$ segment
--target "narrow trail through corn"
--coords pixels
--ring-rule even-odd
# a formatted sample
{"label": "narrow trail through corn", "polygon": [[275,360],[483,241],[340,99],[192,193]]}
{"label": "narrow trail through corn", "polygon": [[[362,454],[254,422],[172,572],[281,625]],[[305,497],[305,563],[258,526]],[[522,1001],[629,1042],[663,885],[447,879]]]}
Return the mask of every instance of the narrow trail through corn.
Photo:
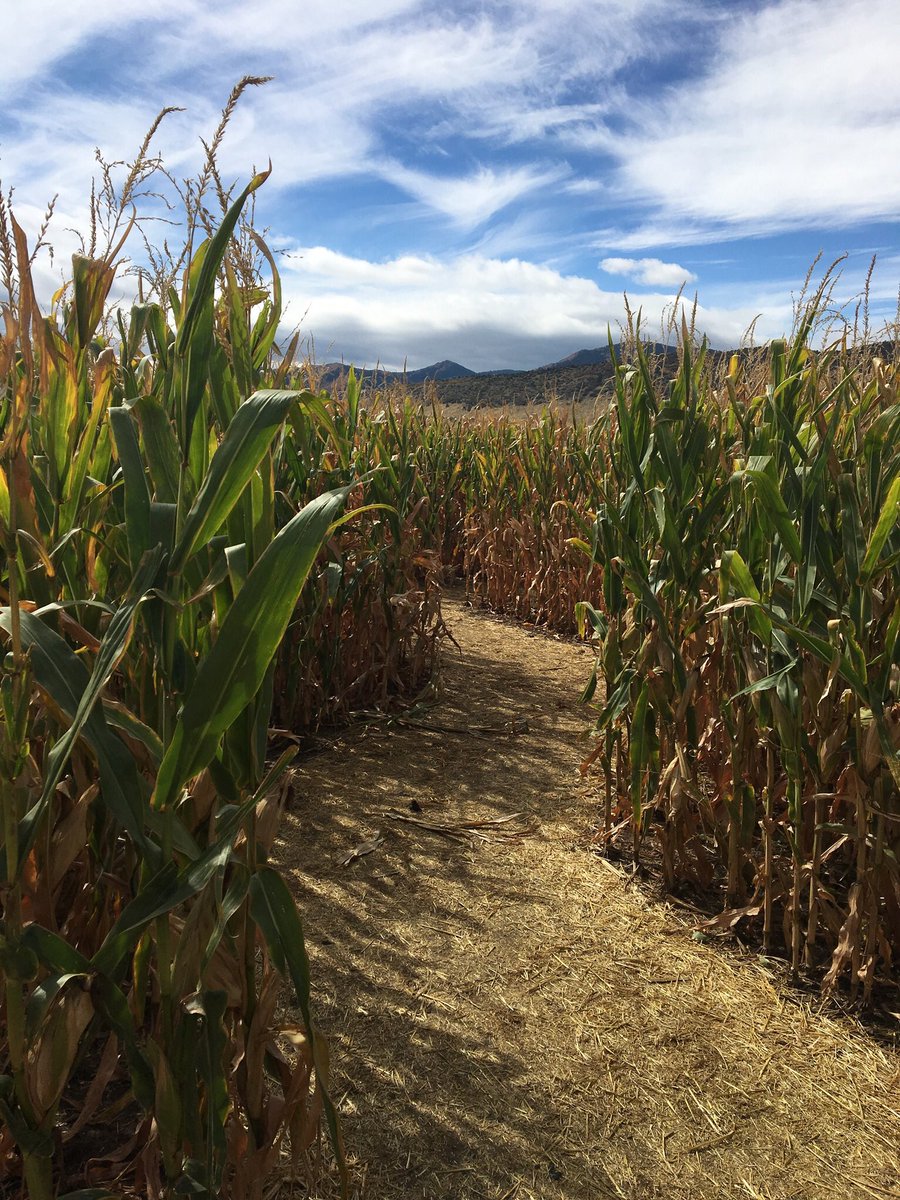
{"label": "narrow trail through corn", "polygon": [[585,841],[596,811],[578,774],[588,719],[576,701],[588,669],[587,650],[495,621],[450,600],[446,617],[460,648],[447,647],[442,701],[420,722],[358,726],[306,762],[275,853],[291,875],[305,917],[318,1019],[332,1046],[334,1094],[341,1109],[358,1200],[603,1200],[651,1200],[900,1198],[900,1059],[855,1028],[778,994],[764,963],[697,943],[674,909],[649,901],[591,854]]}

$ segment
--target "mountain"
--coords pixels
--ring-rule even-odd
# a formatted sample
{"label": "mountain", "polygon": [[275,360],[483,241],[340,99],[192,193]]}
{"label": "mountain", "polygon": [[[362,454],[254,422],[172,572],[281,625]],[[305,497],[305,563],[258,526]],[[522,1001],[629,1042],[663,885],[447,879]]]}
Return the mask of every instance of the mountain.
{"label": "mountain", "polygon": [[[601,393],[608,394],[614,372],[608,346],[581,349],[558,361],[533,369],[504,369],[476,372],[454,361],[444,360],[413,371],[357,370],[356,374],[366,388],[380,389],[395,386],[409,389],[412,394],[468,408],[542,404],[552,401],[567,404],[580,401],[594,401]],[[351,368],[341,363],[329,363],[315,371],[319,386],[328,390],[340,390]],[[647,348],[671,362],[673,372],[677,359],[676,350],[654,343]]]}
{"label": "mountain", "polygon": [[[354,368],[357,378],[361,378],[367,386],[384,387],[396,384],[421,385],[429,381],[441,381],[471,377],[476,373],[461,364],[448,360],[443,361],[412,371],[391,371],[380,368],[371,369]],[[333,362],[314,369],[319,388],[331,389],[343,383],[349,373],[350,365],[342,363]]]}
{"label": "mountain", "polygon": [[[356,372],[367,389],[400,388],[416,398],[469,408],[541,405],[551,402],[568,405],[584,401],[591,403],[611,395],[614,373],[609,346],[579,349],[559,361],[528,370],[504,369],[476,372],[456,362],[445,360],[411,372],[377,370]],[[678,350],[660,343],[647,343],[646,348],[663,379],[672,379],[678,370]],[[331,363],[313,371],[313,386],[341,391],[350,368],[345,364]],[[897,357],[899,342],[886,341],[869,347],[869,351],[890,363]],[[735,351],[710,349],[707,362],[723,367]],[[302,382],[306,383],[306,372],[301,372]],[[752,352],[741,350],[739,354],[746,355]],[[618,356],[621,347],[614,347]]]}
{"label": "mountain", "polygon": [[[460,405],[466,408],[483,408],[507,406],[541,405],[551,402],[567,405],[580,402],[593,403],[600,397],[611,394],[614,371],[609,345],[602,347],[581,349],[561,360],[528,370],[482,372],[464,379],[448,379],[432,386],[438,399],[444,404]],[[677,365],[677,352],[660,344],[648,344],[647,348],[658,360],[662,359],[664,373],[673,375]]]}
{"label": "mountain", "polygon": [[542,405],[551,401],[567,404],[579,401],[594,401],[600,393],[609,391],[614,371],[608,356],[607,361],[573,366],[558,366],[551,364],[531,370],[481,373],[464,378],[450,379],[428,385],[443,405],[460,405],[468,409],[531,405]]}
{"label": "mountain", "polygon": [[[428,367],[406,372],[405,378],[408,383],[423,383],[430,380],[439,381],[469,377],[477,374],[468,368],[450,360],[443,360]],[[403,375],[399,373],[398,377],[402,379]]]}
{"label": "mountain", "polygon": [[593,365],[610,362],[610,351],[608,346],[591,349],[581,349],[556,362],[547,365],[546,369]]}
{"label": "mountain", "polygon": [[[594,365],[611,362],[610,346],[606,345],[592,349],[581,349],[549,365],[544,369]],[[668,353],[671,348],[661,343],[646,343],[645,348],[651,353],[658,355]],[[620,343],[614,343],[614,348],[618,356],[620,349]]]}

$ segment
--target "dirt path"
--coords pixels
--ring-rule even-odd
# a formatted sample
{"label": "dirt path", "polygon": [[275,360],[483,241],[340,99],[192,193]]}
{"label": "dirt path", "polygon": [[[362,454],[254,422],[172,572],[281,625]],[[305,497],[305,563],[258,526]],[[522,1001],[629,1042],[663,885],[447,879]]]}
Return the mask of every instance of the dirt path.
{"label": "dirt path", "polygon": [[[496,622],[450,601],[447,618],[462,651],[447,650],[443,700],[425,719],[446,727],[515,725],[520,732],[476,736],[374,725],[354,730],[303,765],[301,794],[284,823],[277,855],[291,871],[306,919],[317,1013],[335,1062],[334,1095],[340,1101],[358,1200],[602,1200],[709,1200],[725,1197],[803,1200],[900,1197],[900,1057],[881,1049],[853,1027],[781,999],[757,959],[740,962],[694,939],[672,910],[646,901],[584,847],[594,813],[578,776],[586,717],[576,700],[588,669],[586,650]],[[389,809],[442,825],[522,813],[524,818],[485,831],[487,841],[456,841],[386,816]],[[340,860],[380,834],[378,848],[344,867]],[[510,840],[500,831],[527,827],[533,832]]]}

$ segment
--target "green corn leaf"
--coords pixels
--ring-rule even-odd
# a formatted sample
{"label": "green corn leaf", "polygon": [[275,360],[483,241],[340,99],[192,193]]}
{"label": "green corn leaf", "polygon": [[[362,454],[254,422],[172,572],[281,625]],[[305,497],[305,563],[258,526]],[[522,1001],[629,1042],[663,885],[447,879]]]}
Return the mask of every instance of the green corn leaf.
{"label": "green corn leaf", "polygon": [[598,683],[598,667],[596,663],[592,670],[589,678],[579,698],[579,703],[583,705],[590,703],[595,694]]}
{"label": "green corn leaf", "polygon": [[122,1200],[122,1194],[113,1192],[111,1190],[103,1188],[86,1188],[63,1194],[58,1197],[58,1200]]}
{"label": "green corn leaf", "polygon": [[157,500],[163,503],[176,503],[178,499],[180,462],[177,439],[169,417],[160,401],[155,396],[140,396],[131,406],[138,419],[142,442]]}
{"label": "green corn leaf", "polygon": [[592,632],[592,636],[602,639],[606,637],[609,631],[609,622],[604,614],[586,601],[579,601],[575,607],[579,638],[585,639],[589,625]]}
{"label": "green corn leaf", "polygon": [[162,560],[161,552],[146,553],[132,582],[129,598],[117,610],[102,640],[93,671],[84,690],[81,694],[70,727],[49,753],[45,769],[43,790],[40,798],[20,822],[19,842],[19,862],[23,863],[31,850],[42,818],[46,812],[75,743],[81,734],[116,667],[126,651],[132,636],[138,611],[155,579]]}
{"label": "green corn leaf", "polygon": [[[263,370],[274,343],[282,313],[282,290],[280,277],[274,257],[262,237],[255,231],[251,231],[251,235],[258,249],[268,262],[272,278],[272,288],[271,301],[261,315],[253,332],[253,365],[258,370]],[[293,355],[288,360],[292,361]]]}
{"label": "green corn leaf", "polygon": [[860,574],[863,580],[869,579],[876,571],[882,551],[900,516],[900,475],[898,475],[891,484],[877,522],[870,536],[860,570]]}
{"label": "green corn leaf", "polygon": [[110,421],[124,480],[126,530],[131,566],[134,571],[143,554],[150,548],[151,540],[150,494],[146,478],[135,425],[129,410],[120,406],[109,410]]}
{"label": "green corn leaf", "polygon": [[868,689],[866,680],[855,667],[846,654],[836,656],[833,644],[828,640],[799,627],[787,619],[777,610],[753,600],[744,598],[723,604],[712,610],[712,615],[722,614],[744,607],[757,608],[768,616],[769,620],[800,648],[808,651],[830,667],[835,661],[840,674],[864,701],[868,699]]}
{"label": "green corn leaf", "polygon": [[255,806],[257,797],[252,796],[241,805],[220,813],[217,825],[217,840],[195,861],[180,871],[174,862],[167,863],[149,880],[122,912],[92,960],[94,967],[112,977],[117,976],[123,961],[145,929],[157,918],[175,910],[205,888],[214,877],[223,872],[232,854],[234,838],[240,826]]}
{"label": "green corn leaf", "polygon": [[210,463],[206,476],[185,519],[170,569],[173,574],[179,573],[193,554],[218,532],[249,482],[291,409],[304,394],[290,391],[259,391],[252,396],[239,407]]}
{"label": "green corn leaf", "polygon": [[728,698],[726,703],[731,704],[739,698],[756,694],[770,690],[777,687],[783,676],[789,675],[797,665],[798,659],[794,658],[781,669],[757,680]]}
{"label": "green corn leaf", "polygon": [[[179,362],[178,381],[177,428],[180,445],[179,453],[180,461],[190,467],[189,477],[194,485],[202,478],[204,468],[197,461],[201,443],[206,443],[209,431],[207,420],[197,421],[210,380],[210,366],[216,353],[214,298],[211,291],[195,314],[189,339],[182,342],[180,335],[176,340]],[[192,298],[196,296],[199,282],[210,247],[208,239],[197,247],[189,266],[186,289],[188,311],[193,308]]]}
{"label": "green corn leaf", "polygon": [[147,1055],[153,1067],[155,1082],[155,1090],[153,1110],[154,1120],[166,1174],[171,1180],[179,1174],[179,1152],[182,1140],[182,1117],[183,1109],[179,1086],[168,1057],[158,1042],[148,1037],[146,1045]]}
{"label": "green corn leaf", "polygon": [[848,583],[857,584],[860,572],[860,556],[863,545],[863,537],[859,504],[852,475],[844,473],[838,477],[838,488],[841,504],[841,516],[842,537],[845,571]]}
{"label": "green corn leaf", "polygon": [[186,1003],[185,1008],[199,1023],[200,1027],[196,1045],[199,1074],[205,1086],[205,1113],[207,1157],[203,1172],[208,1189],[213,1195],[218,1194],[226,1150],[226,1124],[230,1109],[228,1082],[223,1066],[228,1045],[224,1022],[228,998],[224,992],[205,990]]}
{"label": "green corn leaf", "polygon": [[2,1075],[0,1079],[0,1119],[9,1130],[18,1149],[34,1158],[52,1159],[56,1150],[56,1139],[53,1131],[36,1129],[27,1121],[18,1105],[10,1105],[8,1101],[12,1095],[12,1080],[10,1076]]}
{"label": "green corn leaf", "polygon": [[[95,697],[88,701],[90,707],[75,736],[82,736],[96,757],[100,773],[101,794],[106,805],[148,860],[154,860],[159,851],[144,833],[145,789],[138,775],[134,760],[126,747],[110,730]],[[67,642],[35,615],[22,611],[19,616],[23,642],[30,650],[35,679],[71,723],[70,734],[83,701],[91,684],[91,677],[83,663],[70,648]],[[9,632],[10,620],[8,609],[0,612],[0,627]]]}
{"label": "green corn leaf", "polygon": [[65,493],[65,481],[71,457],[70,433],[78,428],[78,381],[72,351],[58,331],[53,330],[46,339],[50,366],[47,390],[42,403],[43,422],[42,435],[43,448],[47,455],[50,468],[49,485],[60,500]]}
{"label": "green corn leaf", "polygon": [[282,877],[272,868],[264,867],[253,874],[250,880],[251,915],[263,933],[273,962],[277,969],[292,981],[305,1026],[309,1033],[313,1028],[310,1006],[310,968],[305,946],[305,937],[296,904]]}
{"label": "green corn leaf", "polygon": [[123,705],[117,702],[104,700],[102,706],[103,714],[108,725],[143,745],[148,752],[152,762],[158,765],[162,758],[164,751],[163,744],[157,734]]}
{"label": "green corn leaf", "polygon": [[651,502],[656,521],[657,526],[660,537],[663,535],[666,525],[666,511],[665,494],[661,488],[656,487],[649,490],[647,495]]}
{"label": "green corn leaf", "polygon": [[163,809],[174,801],[182,785],[210,762],[225,731],[249,704],[261,686],[293,612],[296,601],[328,531],[344,505],[349,488],[323,494],[309,504],[282,529],[255,564],[225,618],[216,641],[201,664],[160,769],[154,804]]}
{"label": "green corn leaf", "polygon": [[271,165],[268,170],[255,175],[230,207],[216,233],[210,241],[186,312],[177,333],[175,348],[178,355],[185,355],[189,347],[195,326],[203,310],[212,301],[217,276],[235,228],[246,200],[264,183],[271,173]]}
{"label": "green corn leaf", "polygon": [[39,1036],[41,1027],[48,1015],[55,1000],[72,980],[81,980],[86,983],[89,978],[88,972],[74,971],[50,976],[43,980],[29,999],[27,1014],[26,1035],[29,1042],[33,1042]]}
{"label": "green corn leaf", "polygon": [[643,797],[643,771],[649,761],[650,751],[648,731],[649,684],[646,679],[642,685],[635,706],[631,724],[630,739],[631,790],[632,806],[632,818],[636,827],[640,826],[642,813]]}
{"label": "green corn leaf", "polygon": [[802,555],[797,570],[796,589],[798,608],[797,615],[802,618],[809,605],[815,586],[817,560],[815,551],[819,533],[818,507],[814,502],[808,501],[804,505],[801,521]]}
{"label": "green corn leaf", "polygon": [[94,1003],[124,1045],[129,1064],[135,1098],[147,1110],[152,1104],[153,1078],[151,1069],[139,1046],[134,1019],[125,994],[107,975],[98,972],[95,964],[57,934],[32,922],[23,932],[22,941],[50,973],[50,977],[39,986],[29,1000],[28,1014],[29,1024],[37,1027],[62,978],[67,975],[78,974],[91,978],[91,992]]}
{"label": "green corn leaf", "polygon": [[625,583],[641,601],[657,624],[660,635],[672,652],[676,681],[679,690],[683,690],[686,682],[686,671],[680,647],[673,637],[669,624],[657,598],[649,582],[640,569],[629,569],[624,572]]}
{"label": "green corn leaf", "polygon": [[626,668],[616,683],[616,687],[608,698],[597,719],[596,728],[598,732],[613,724],[621,714],[630,704],[631,690],[634,679],[637,678],[637,672],[632,668]]}
{"label": "green corn leaf", "polygon": [[216,280],[245,202],[265,181],[271,172],[271,164],[269,169],[255,176],[230,207],[214,236],[198,248],[191,269],[189,281],[189,299],[176,336],[175,349],[183,364],[182,391],[179,424],[183,453],[191,446],[193,428],[206,386],[214,343],[214,296]]}
{"label": "green corn leaf", "polygon": [[225,266],[227,285],[226,295],[228,310],[230,338],[230,356],[232,368],[240,395],[247,398],[254,389],[254,368],[251,350],[249,320],[240,287],[231,264],[226,260]]}
{"label": "green corn leaf", "polygon": [[801,563],[803,556],[800,541],[784,500],[771,476],[764,471],[748,469],[738,474],[750,479],[754,486],[761,507],[776,529],[784,547],[795,564]]}
{"label": "green corn leaf", "polygon": [[83,350],[88,347],[102,318],[106,300],[114,280],[115,268],[110,265],[114,257],[102,260],[93,259],[75,253],[72,258],[72,270],[73,298],[72,315],[74,319],[68,334],[78,350]]}
{"label": "green corn leaf", "polygon": [[108,365],[91,399],[90,415],[83,429],[73,461],[67,473],[65,489],[65,500],[60,512],[59,530],[68,530],[77,524],[81,502],[89,472],[92,468],[100,433],[108,408],[112,387],[113,368]]}
{"label": "green corn leaf", "polygon": [[201,978],[224,935],[228,923],[244,902],[249,892],[250,875],[242,864],[233,863],[230,881],[220,904],[218,917],[208,940],[201,959],[200,970]]}

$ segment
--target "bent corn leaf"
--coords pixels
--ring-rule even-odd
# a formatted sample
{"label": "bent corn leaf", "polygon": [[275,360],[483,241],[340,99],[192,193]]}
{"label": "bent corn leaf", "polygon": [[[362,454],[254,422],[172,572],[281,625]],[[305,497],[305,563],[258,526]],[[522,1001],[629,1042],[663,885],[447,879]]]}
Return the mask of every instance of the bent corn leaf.
{"label": "bent corn leaf", "polygon": [[224,620],[219,636],[201,664],[160,769],[154,801],[156,807],[164,808],[174,800],[181,786],[210,762],[224,733],[257,694],[290,620],[296,601],[325,537],[343,507],[349,491],[348,487],[324,494],[306,505],[276,536],[253,567]]}

